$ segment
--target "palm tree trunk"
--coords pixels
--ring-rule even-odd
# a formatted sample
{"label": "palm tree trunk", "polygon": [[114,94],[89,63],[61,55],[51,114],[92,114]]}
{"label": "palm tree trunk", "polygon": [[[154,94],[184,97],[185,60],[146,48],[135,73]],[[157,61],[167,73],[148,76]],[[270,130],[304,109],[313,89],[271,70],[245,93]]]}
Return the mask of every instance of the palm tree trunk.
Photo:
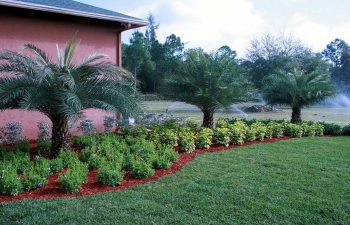
{"label": "palm tree trunk", "polygon": [[63,118],[54,118],[56,119],[52,119],[53,126],[52,127],[52,139],[51,154],[53,157],[57,155],[61,149],[69,149],[70,147],[70,140],[69,129],[68,120]]}
{"label": "palm tree trunk", "polygon": [[210,111],[204,110],[203,113],[203,122],[202,126],[206,128],[213,128],[214,122],[214,121],[213,117],[214,113]]}
{"label": "palm tree trunk", "polygon": [[301,115],[301,108],[299,107],[292,107],[292,114],[291,123],[300,123],[302,122]]}

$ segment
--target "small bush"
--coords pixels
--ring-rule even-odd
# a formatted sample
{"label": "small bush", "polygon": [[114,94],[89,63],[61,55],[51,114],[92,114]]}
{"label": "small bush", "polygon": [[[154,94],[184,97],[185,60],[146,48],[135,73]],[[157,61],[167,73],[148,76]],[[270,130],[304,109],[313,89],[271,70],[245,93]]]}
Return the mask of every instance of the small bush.
{"label": "small bush", "polygon": [[14,144],[20,140],[22,139],[23,127],[21,123],[19,122],[10,122],[5,125],[6,134],[5,138],[5,142],[9,144]]}
{"label": "small bush", "polygon": [[42,177],[47,177],[53,173],[51,169],[51,166],[50,161],[42,157],[36,157],[34,160],[34,170],[35,174],[36,174]]}
{"label": "small bush", "polygon": [[226,119],[220,118],[219,118],[216,124],[216,127],[219,128],[228,128],[229,124],[228,121],[224,120]]}
{"label": "small bush", "polygon": [[293,137],[297,137],[298,138],[302,137],[303,133],[303,127],[301,125],[295,124],[290,123],[285,126],[285,131],[286,135]]}
{"label": "small bush", "polygon": [[19,194],[22,192],[23,186],[19,177],[18,178],[17,170],[16,168],[10,165],[8,165],[0,170],[0,192],[5,195],[10,195],[14,196]]}
{"label": "small bush", "polygon": [[350,136],[350,125],[346,125],[348,126],[344,126],[342,129],[342,130],[341,134],[343,135]]}
{"label": "small bush", "polygon": [[202,128],[197,135],[196,142],[198,147],[200,148],[204,148],[209,149],[211,144],[212,144],[213,135],[214,133],[212,129],[208,128]]}
{"label": "small bush", "polygon": [[65,167],[67,167],[71,165],[71,164],[75,164],[78,160],[79,162],[78,156],[75,152],[68,150],[61,149],[59,153],[57,158],[63,159],[62,160],[64,168]]}
{"label": "small bush", "polygon": [[23,187],[23,189],[27,191],[43,187],[47,184],[47,180],[46,178],[41,176],[38,173],[37,175],[33,169],[29,174],[27,174],[21,179]]}
{"label": "small bush", "polygon": [[245,140],[248,141],[255,141],[256,139],[256,130],[253,128],[248,128],[245,133]]}
{"label": "small bush", "polygon": [[152,165],[143,161],[137,160],[133,162],[132,171],[134,177],[138,179],[146,178],[152,176],[154,173],[155,172],[153,168],[152,170]]}
{"label": "small bush", "polygon": [[156,148],[153,142],[142,139],[139,139],[136,143],[131,146],[130,147],[130,153],[133,155],[134,159],[143,161],[148,163],[152,163],[153,162],[155,157],[156,157]]}
{"label": "small bush", "polygon": [[50,165],[51,172],[54,173],[60,172],[64,167],[64,164],[62,159],[60,158],[56,158],[54,159],[53,159],[49,161]]}
{"label": "small bush", "polygon": [[332,123],[321,122],[320,124],[323,125],[324,129],[324,134],[327,135],[340,135],[342,131],[342,127],[340,125]]}
{"label": "small bush", "polygon": [[245,129],[243,129],[240,127],[234,125],[230,125],[230,138],[232,143],[235,144],[243,144],[245,139]]}
{"label": "small bush", "polygon": [[80,135],[82,136],[77,136],[74,141],[75,143],[76,144],[84,148],[85,147],[91,146],[95,146],[98,145],[98,136],[94,135]]}
{"label": "small bush", "polygon": [[99,181],[103,184],[111,186],[116,186],[120,184],[120,183],[123,179],[123,173],[121,170],[121,166],[118,164],[104,164],[99,171],[97,175]]}
{"label": "small bush", "polygon": [[214,129],[214,138],[216,141],[216,142],[225,146],[228,146],[230,142],[230,130],[227,128],[218,128]]}
{"label": "small bush", "polygon": [[16,150],[24,153],[29,153],[30,149],[30,145],[28,141],[26,140],[22,140],[18,141],[16,146]]}
{"label": "small bush", "polygon": [[51,140],[38,140],[37,152],[39,155],[43,155],[49,153],[51,150]]}
{"label": "small bush", "polygon": [[106,161],[104,157],[100,155],[94,153],[92,154],[91,154],[87,162],[88,165],[90,169],[94,169],[101,168],[101,167]]}
{"label": "small bush", "polygon": [[304,123],[304,124],[301,125],[303,133],[303,137],[304,136],[314,137],[316,134],[316,130],[314,125],[309,125]]}
{"label": "small bush", "polygon": [[284,134],[284,128],[283,124],[277,123],[278,122],[273,122],[268,124],[268,130],[269,128],[272,132],[272,137],[277,138],[282,137]]}
{"label": "small bush", "polygon": [[45,122],[41,122],[39,123],[38,124],[38,131],[39,129],[38,136],[38,140],[41,141],[46,141],[50,139],[51,137],[51,131],[49,125]]}
{"label": "small bush", "polygon": [[197,121],[193,120],[187,120],[185,124],[185,126],[189,128],[192,132],[197,132],[201,129],[200,126]]}
{"label": "small bush", "polygon": [[320,123],[316,123],[313,125],[315,129],[315,135],[318,136],[322,136],[324,133],[324,126]]}
{"label": "small bush", "polygon": [[172,162],[170,161],[169,160],[166,156],[162,155],[158,155],[155,159],[153,163],[153,168],[156,169],[166,169],[171,167],[172,166]]}
{"label": "small bush", "polygon": [[160,143],[164,145],[172,146],[173,147],[178,145],[178,138],[176,132],[175,132],[171,129],[166,129],[160,133]]}
{"label": "small bush", "polygon": [[192,132],[190,128],[184,127],[186,128],[180,128],[178,136],[179,138],[179,142],[178,142],[180,147],[183,152],[189,153],[195,150],[195,135],[193,131]]}
{"label": "small bush", "polygon": [[78,161],[73,164],[71,164],[66,173],[59,176],[59,183],[61,187],[66,193],[70,193],[79,192],[81,188],[81,187],[86,181],[88,170],[88,166],[83,163]]}
{"label": "small bush", "polygon": [[173,149],[174,148],[168,146],[162,145],[157,148],[157,155],[166,157],[167,160],[171,162],[173,162],[177,161],[179,157],[179,153]]}
{"label": "small bush", "polygon": [[266,127],[263,123],[259,122],[256,122],[251,125],[251,129],[254,129],[255,130],[256,138],[257,140],[262,141],[264,140],[267,132],[267,128]]}

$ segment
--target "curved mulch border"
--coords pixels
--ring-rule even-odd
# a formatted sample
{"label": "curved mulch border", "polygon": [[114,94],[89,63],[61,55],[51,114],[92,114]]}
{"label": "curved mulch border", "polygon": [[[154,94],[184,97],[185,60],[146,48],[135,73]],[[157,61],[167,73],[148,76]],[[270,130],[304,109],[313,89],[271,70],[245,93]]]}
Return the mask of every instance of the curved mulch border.
{"label": "curved mulch border", "polygon": [[166,175],[172,174],[178,171],[188,163],[194,160],[196,156],[202,154],[212,152],[216,152],[228,150],[244,146],[265,143],[270,143],[279,141],[283,140],[292,139],[289,137],[283,137],[277,138],[267,139],[263,141],[256,141],[245,143],[241,145],[231,145],[227,147],[221,146],[214,146],[208,149],[197,149],[191,153],[185,153],[179,155],[179,160],[173,163],[172,167],[168,169],[164,169],[156,170],[154,175],[148,178],[142,179],[136,179],[132,177],[131,173],[127,172],[124,176],[124,179],[119,186],[113,187],[100,184],[96,178],[97,170],[91,170],[88,174],[88,182],[82,186],[82,190],[78,193],[71,194],[67,194],[63,192],[59,185],[58,180],[59,173],[52,175],[48,178],[48,183],[45,187],[29,191],[24,192],[16,196],[0,196],[0,203],[15,201],[25,199],[43,199],[56,198],[60,197],[67,198],[87,195],[91,195],[105,192],[128,189],[128,188],[146,183],[157,180],[162,177]]}

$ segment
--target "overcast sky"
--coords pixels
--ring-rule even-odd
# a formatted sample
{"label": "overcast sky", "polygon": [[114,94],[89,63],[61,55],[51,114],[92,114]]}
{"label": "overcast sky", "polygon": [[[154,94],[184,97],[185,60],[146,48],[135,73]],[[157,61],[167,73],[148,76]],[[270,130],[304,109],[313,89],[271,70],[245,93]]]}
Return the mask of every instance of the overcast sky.
{"label": "overcast sky", "polygon": [[[208,51],[217,49],[223,45],[228,45],[237,51],[239,56],[243,56],[251,39],[266,33],[276,34],[281,32],[291,34],[316,51],[322,51],[328,43],[337,38],[341,38],[350,44],[350,0],[79,0],[82,2],[108,9],[143,19],[152,13],[160,24],[157,34],[159,40],[163,42],[165,37],[173,33],[179,36],[186,43],[186,47],[201,47]],[[131,32],[124,32],[122,41],[127,42]]]}

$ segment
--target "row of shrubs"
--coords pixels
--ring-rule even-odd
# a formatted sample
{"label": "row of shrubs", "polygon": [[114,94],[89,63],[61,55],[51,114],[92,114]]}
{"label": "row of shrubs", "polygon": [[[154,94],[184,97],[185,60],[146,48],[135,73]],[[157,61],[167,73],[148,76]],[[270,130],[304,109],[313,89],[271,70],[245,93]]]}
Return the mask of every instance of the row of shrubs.
{"label": "row of shrubs", "polygon": [[122,180],[126,171],[130,171],[134,177],[138,179],[148,177],[153,175],[156,169],[170,168],[172,163],[178,159],[178,153],[173,148],[163,145],[156,145],[152,142],[142,138],[124,137],[117,136],[113,134],[107,134],[105,135],[95,135],[81,136],[77,138],[77,142],[88,143],[84,148],[80,154],[70,151],[61,150],[57,158],[49,160],[43,157],[37,156],[31,161],[29,152],[30,148],[29,142],[24,141],[20,141],[17,145],[15,150],[11,150],[6,147],[0,147],[0,193],[6,195],[17,195],[22,192],[45,186],[47,183],[47,178],[54,173],[61,172],[58,180],[61,187],[66,193],[80,192],[82,186],[87,180],[87,176],[89,169],[98,169],[97,178],[103,184],[114,186],[119,185]]}
{"label": "row of shrubs", "polygon": [[[95,135],[84,135],[75,138],[75,143],[82,147],[82,151],[79,155],[72,151],[61,150],[57,158],[49,160],[43,157],[38,156],[31,160],[29,154],[30,146],[27,141],[19,141],[14,151],[11,151],[5,147],[0,147],[0,193],[7,195],[17,195],[23,191],[35,189],[46,185],[48,176],[54,173],[60,172],[59,181],[61,188],[68,193],[78,192],[87,179],[89,169],[98,169],[97,178],[103,184],[114,186],[119,185],[123,178],[125,172],[129,172],[136,178],[145,178],[153,175],[156,169],[169,168],[178,158],[178,152],[173,149],[177,146],[180,151],[190,153],[196,148],[208,148],[214,143],[226,146],[230,144],[242,144],[247,141],[264,140],[265,138],[280,137],[284,135],[295,137],[322,135],[333,129],[329,124],[307,122],[300,124],[292,124],[284,121],[230,120],[219,119],[215,129],[203,128],[193,121],[189,121],[181,125],[172,119],[161,124],[154,124],[148,127],[139,124],[134,127],[124,126],[122,130],[124,136],[117,136],[113,134]],[[38,153],[46,153],[50,148],[50,140],[41,140],[38,144]]]}
{"label": "row of shrubs", "polygon": [[324,134],[324,125],[320,123],[310,123],[294,124],[283,121],[276,122],[272,121],[253,121],[231,120],[219,119],[215,129],[203,128],[194,122],[190,121],[181,126],[174,122],[169,121],[163,124],[155,124],[148,128],[143,125],[137,125],[134,127],[129,126],[123,127],[123,132],[125,136],[140,137],[151,141],[158,145],[164,145],[173,147],[178,145],[182,152],[191,152],[196,148],[209,148],[213,142],[226,146],[230,144],[243,144],[244,142],[257,140],[262,141],[266,138],[277,138],[284,135],[294,137],[322,135]]}

